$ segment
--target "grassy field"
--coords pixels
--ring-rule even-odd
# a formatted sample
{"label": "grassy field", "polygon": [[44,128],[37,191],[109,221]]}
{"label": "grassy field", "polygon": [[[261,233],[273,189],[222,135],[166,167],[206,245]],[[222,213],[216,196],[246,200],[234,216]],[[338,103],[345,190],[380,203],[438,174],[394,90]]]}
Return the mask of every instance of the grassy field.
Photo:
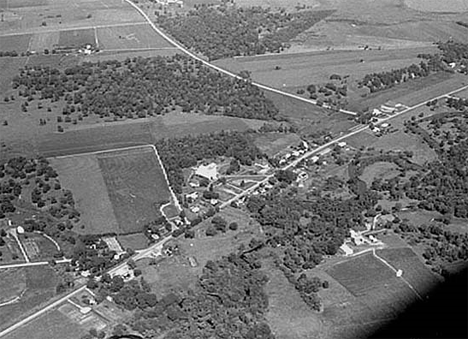
{"label": "grassy field", "polygon": [[43,315],[24,326],[21,327],[15,331],[5,336],[4,338],[9,339],[35,338],[40,339],[55,339],[74,338],[78,338],[86,333],[84,329],[57,310],[54,310]]}
{"label": "grassy field", "polygon": [[440,281],[420,260],[411,248],[385,248],[387,249],[378,250],[377,254],[388,262],[397,269],[402,269],[404,277],[416,290],[421,296],[425,295],[439,283]]}
{"label": "grassy field", "polygon": [[280,54],[252,57],[226,59],[217,61],[216,64],[224,68],[237,72],[244,70],[250,71],[253,80],[280,89],[288,89],[294,92],[296,87],[306,87],[310,84],[327,83],[331,74],[338,74],[342,76],[349,75],[348,83],[363,78],[366,74],[399,68],[411,65],[413,63],[420,63],[417,57],[418,53],[433,53],[436,49],[432,47],[412,48],[401,50],[379,50],[331,51],[302,53]]}
{"label": "grassy field", "polygon": [[97,44],[95,37],[95,29],[80,29],[78,30],[70,30],[60,31],[59,36],[58,45],[61,47],[72,47],[77,48],[82,47],[88,44],[91,45],[96,46]]}
{"label": "grassy field", "polygon": [[0,304],[14,300],[17,297],[24,291],[26,287],[26,283],[25,274],[24,270],[18,269],[9,269],[5,270],[0,270]]}
{"label": "grassy field", "polygon": [[43,0],[39,1],[27,0],[19,1],[8,1],[8,7],[5,11],[4,19],[0,24],[0,32],[29,32],[48,31],[56,29],[60,29],[86,27],[102,25],[143,22],[144,20],[131,6],[124,2],[117,0],[80,0],[74,1],[71,7],[69,0]]}
{"label": "grassy field", "polygon": [[117,239],[123,249],[132,248],[130,249],[136,250],[143,249],[147,247],[148,247],[148,243],[149,241],[147,237],[142,234],[128,234],[130,235],[126,235],[118,236]]}
{"label": "grassy field", "polygon": [[408,306],[417,299],[414,293],[403,281],[398,279],[393,271],[389,269],[386,265],[374,257],[372,254],[368,253],[337,264],[325,271],[347,289],[353,295],[372,309],[373,312],[378,319],[392,318],[396,316]]}
{"label": "grassy field", "polygon": [[266,318],[273,332],[277,338],[286,339],[297,339],[320,338],[324,333],[324,327],[319,314],[308,307],[301,298],[299,294],[294,287],[284,276],[282,272],[275,268],[272,263],[263,263],[263,271],[268,275],[269,280],[266,286],[265,290],[269,298],[269,306],[266,314]]}
{"label": "grassy field", "polygon": [[35,52],[42,53],[46,48],[50,51],[59,44],[59,41],[62,35],[59,31],[55,31],[51,32],[41,32],[33,35],[30,44],[30,50]]}
{"label": "grassy field", "polygon": [[330,131],[334,134],[345,131],[355,125],[350,116],[340,113],[333,112],[299,100],[271,92],[265,92],[266,97],[270,98],[278,109],[281,115],[287,118],[296,125],[303,134],[313,133],[322,130]]}
{"label": "grassy field", "polygon": [[435,0],[404,0],[405,4],[409,7],[418,10],[422,11],[435,12],[461,12],[468,11],[468,1],[464,0],[459,0],[446,2],[442,2]]}
{"label": "grassy field", "polygon": [[263,152],[270,156],[273,156],[282,151],[286,149],[292,145],[296,145],[301,141],[300,137],[296,134],[290,134],[274,133],[272,134],[267,134],[261,135],[255,139],[255,143],[258,148]]}
{"label": "grassy field", "polygon": [[22,35],[0,36],[0,51],[16,51],[19,55],[21,52],[25,52],[29,49],[31,38],[34,36],[31,34],[26,34]]}
{"label": "grassy field", "polygon": [[55,287],[57,282],[57,278],[53,270],[48,267],[31,267],[20,269],[23,271],[26,278],[26,291],[23,295],[18,303],[0,307],[0,319],[3,319],[0,323],[0,330],[6,328],[19,318],[24,317],[38,306],[54,296],[55,292]]}
{"label": "grassy field", "polygon": [[160,212],[159,208],[161,204],[171,200],[169,189],[162,169],[152,148],[151,147],[137,149],[104,153],[99,154],[97,158],[108,192],[121,232],[126,233],[133,233],[141,231],[144,224],[156,219],[160,216]]}
{"label": "grassy field", "polygon": [[124,26],[119,26],[99,28],[97,30],[97,35],[99,43],[99,48],[102,50],[118,50],[150,48],[168,48],[175,47],[155,32],[149,24],[142,24],[144,25]]}
{"label": "grassy field", "polygon": [[377,162],[369,166],[365,167],[361,176],[359,177],[364,181],[365,181],[368,187],[369,187],[375,179],[381,179],[385,180],[390,179],[398,175],[400,172],[397,165],[387,162]]}
{"label": "grassy field", "polygon": [[30,260],[35,261],[42,261],[54,258],[54,255],[58,252],[57,248],[53,242],[49,239],[40,234],[36,233],[25,233],[19,236],[20,240],[23,245]]}
{"label": "grassy field", "polygon": [[119,231],[119,225],[114,214],[113,207],[108,195],[108,191],[96,157],[95,155],[80,155],[76,156],[61,158],[50,158],[52,166],[56,169],[59,174],[62,185],[73,192],[74,198],[77,205],[77,209],[81,212],[81,221],[85,228],[83,229],[77,229],[77,231],[89,234],[99,234]]}

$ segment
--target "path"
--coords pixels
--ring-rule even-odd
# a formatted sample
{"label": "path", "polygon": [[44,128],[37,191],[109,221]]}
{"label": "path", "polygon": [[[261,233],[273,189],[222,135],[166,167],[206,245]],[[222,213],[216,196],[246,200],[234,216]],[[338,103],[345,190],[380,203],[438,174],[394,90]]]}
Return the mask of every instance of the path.
{"label": "path", "polygon": [[[126,2],[137,10],[145,19],[156,32],[170,43],[174,45],[184,53],[197,60],[204,64],[204,65],[222,73],[237,79],[245,79],[240,76],[227,70],[213,64],[200,57],[187,49],[181,44],[172,38],[155,25],[146,13],[139,7],[130,0],[123,0]],[[317,101],[315,100],[305,98],[297,95],[282,91],[278,89],[271,87],[252,81],[252,85],[265,90],[286,96],[305,102],[315,105],[317,105]],[[341,109],[340,108],[339,112],[355,116],[358,113],[347,110]],[[327,105],[323,105],[324,108],[329,108]]]}
{"label": "path", "polygon": [[[39,262],[30,262],[24,263],[12,264],[0,265],[0,271],[1,269],[20,268],[29,267],[50,265],[51,264],[47,261],[43,261]],[[69,263],[72,261],[69,259],[61,259],[59,260],[55,260],[56,265],[57,264]]]}

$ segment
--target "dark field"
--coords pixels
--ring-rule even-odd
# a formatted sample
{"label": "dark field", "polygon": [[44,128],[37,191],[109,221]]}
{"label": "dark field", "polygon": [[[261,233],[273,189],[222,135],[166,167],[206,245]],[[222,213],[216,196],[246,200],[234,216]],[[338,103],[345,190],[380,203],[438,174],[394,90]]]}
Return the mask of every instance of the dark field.
{"label": "dark field", "polygon": [[81,47],[88,44],[95,46],[96,45],[95,34],[95,29],[82,29],[80,30],[73,30],[61,31],[60,34],[58,44],[61,47]]}
{"label": "dark field", "polygon": [[28,49],[30,41],[32,37],[32,34],[25,34],[23,35],[0,36],[0,51],[6,52],[7,51],[15,51],[19,54],[22,52],[26,52]]}
{"label": "dark field", "polygon": [[135,233],[142,230],[143,225],[158,218],[161,214],[159,209],[161,204],[170,201],[170,193],[164,175],[163,171],[152,148],[148,147],[144,148],[98,154],[98,161],[118,223],[122,233]]}

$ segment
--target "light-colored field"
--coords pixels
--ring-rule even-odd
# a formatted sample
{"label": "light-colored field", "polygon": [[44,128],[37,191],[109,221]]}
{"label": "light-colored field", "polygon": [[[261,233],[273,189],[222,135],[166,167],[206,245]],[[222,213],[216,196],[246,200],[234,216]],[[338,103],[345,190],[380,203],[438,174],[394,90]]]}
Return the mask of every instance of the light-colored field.
{"label": "light-colored field", "polygon": [[97,25],[101,25],[143,22],[143,18],[130,5],[123,1],[119,0],[78,0],[71,2],[67,0],[49,0],[47,1],[22,1],[24,5],[13,7],[9,5],[4,11],[4,20],[0,24],[0,34],[7,34],[21,32],[29,32],[34,33],[42,31],[51,31],[69,28],[92,27]]}
{"label": "light-colored field", "polygon": [[156,33],[149,24],[143,24],[145,25],[121,26],[98,28],[97,32],[100,50],[138,49],[149,48],[170,48],[175,46],[172,45]]}
{"label": "light-colored field", "polygon": [[[349,84],[354,80],[359,80],[369,73],[386,71],[411,65],[420,61],[416,56],[420,53],[431,53],[435,52],[435,47],[425,47],[421,48],[408,48],[400,50],[378,50],[332,51],[274,55],[225,59],[214,62],[219,66],[237,72],[244,70],[250,71],[252,79],[260,83],[281,89],[303,86],[328,82],[331,74],[338,74],[342,76],[350,75]],[[280,67],[279,71],[274,69]]]}
{"label": "light-colored field", "polygon": [[30,51],[35,51],[39,53],[43,53],[44,49],[48,49],[51,51],[58,43],[60,38],[60,34],[59,30],[54,32],[43,32],[35,34],[33,36],[31,40],[30,47]]}
{"label": "light-colored field", "polygon": [[377,162],[369,166],[366,166],[360,178],[365,181],[368,187],[369,187],[375,179],[380,179],[387,180],[396,177],[400,172],[397,165],[393,163],[385,162]]}
{"label": "light-colored field", "polygon": [[126,233],[135,233],[141,231],[144,225],[156,219],[160,216],[160,205],[170,201],[170,192],[162,169],[152,147],[146,147],[137,149],[100,153],[97,158],[108,192],[121,232]]}
{"label": "light-colored field", "polygon": [[12,332],[4,337],[6,339],[21,339],[25,338],[44,339],[54,339],[77,338],[86,333],[85,329],[76,324],[68,319],[67,317],[57,310],[54,310],[40,317]]}
{"label": "light-colored field", "polygon": [[411,8],[421,11],[434,12],[459,12],[468,11],[468,0],[452,0],[448,1],[432,0],[405,0],[405,4]]}
{"label": "light-colored field", "polygon": [[8,269],[0,271],[0,304],[6,303],[13,300],[21,295],[22,291],[26,288],[25,272],[20,269]]}
{"label": "light-colored field", "polygon": [[269,298],[269,305],[266,317],[270,327],[277,338],[286,339],[298,339],[321,338],[324,330],[319,314],[309,308],[301,298],[298,292],[294,287],[284,276],[282,272],[275,268],[272,263],[266,263],[263,268],[269,279],[267,284],[265,290]]}
{"label": "light-colored field", "polygon": [[73,193],[76,205],[81,214],[81,219],[84,229],[77,229],[78,232],[90,234],[98,234],[114,232],[119,232],[119,226],[115,216],[114,211],[102,173],[95,155],[77,155],[77,156],[62,158],[50,158],[52,166],[56,169],[59,174],[61,182],[64,188],[70,189]]}

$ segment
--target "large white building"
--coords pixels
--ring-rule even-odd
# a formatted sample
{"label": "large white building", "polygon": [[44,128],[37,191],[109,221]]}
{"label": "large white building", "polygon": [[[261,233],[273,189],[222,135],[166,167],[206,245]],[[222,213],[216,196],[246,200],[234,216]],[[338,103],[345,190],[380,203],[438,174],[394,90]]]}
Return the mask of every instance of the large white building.
{"label": "large white building", "polygon": [[200,165],[195,171],[195,175],[205,178],[211,181],[214,181],[218,179],[218,173],[217,164],[215,163],[211,163],[207,165]]}

